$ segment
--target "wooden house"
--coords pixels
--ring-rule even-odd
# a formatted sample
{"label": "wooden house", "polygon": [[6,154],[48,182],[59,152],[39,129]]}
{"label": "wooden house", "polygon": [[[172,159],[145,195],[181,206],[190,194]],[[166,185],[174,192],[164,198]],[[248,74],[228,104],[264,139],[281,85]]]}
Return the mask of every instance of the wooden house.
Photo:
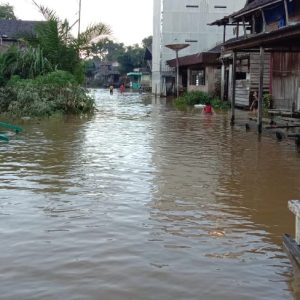
{"label": "wooden house", "polygon": [[[220,96],[221,63],[219,60],[220,54],[220,46],[218,46],[208,51],[186,56],[181,57],[178,59],[178,63],[180,76],[180,82],[181,90],[185,90],[189,92],[194,91],[201,91],[206,92],[212,95]],[[166,62],[171,67],[176,67],[176,58]]]}
{"label": "wooden house", "polygon": [[[235,101],[236,107],[249,107],[253,100],[253,93],[258,92],[259,84],[259,66],[260,62],[259,54],[255,53],[241,53],[243,52],[237,54],[236,67]],[[221,88],[221,98],[225,101],[231,101],[232,97],[230,92],[232,88],[232,67],[233,55],[231,51],[224,51],[221,56],[222,66],[222,73]],[[270,83],[270,54],[266,53],[264,56],[265,67],[264,72],[264,93],[269,93]]]}
{"label": "wooden house", "polygon": [[34,35],[35,35],[35,26],[38,24],[42,23],[42,21],[34,21],[12,20],[0,20],[0,52],[6,51],[11,45],[23,46],[23,44],[21,38],[25,36]]}
{"label": "wooden house", "polygon": [[[227,26],[234,26],[236,33],[236,39],[227,41],[224,39],[223,48],[224,52],[232,52],[233,59],[232,68],[232,89],[231,94],[234,107],[236,100],[237,72],[239,53],[256,53],[259,58],[259,83],[258,87],[259,91],[259,128],[261,125],[263,94],[265,90],[266,83],[265,72],[269,70],[270,75],[269,92],[272,96],[273,107],[282,109],[291,110],[300,109],[300,96],[299,92],[300,80],[299,66],[300,64],[300,4],[299,0],[248,0],[245,7],[229,16],[214,22],[214,25],[224,26],[224,33]],[[270,64],[267,63],[265,54],[270,54]],[[232,111],[232,119],[234,122],[234,111]]]}

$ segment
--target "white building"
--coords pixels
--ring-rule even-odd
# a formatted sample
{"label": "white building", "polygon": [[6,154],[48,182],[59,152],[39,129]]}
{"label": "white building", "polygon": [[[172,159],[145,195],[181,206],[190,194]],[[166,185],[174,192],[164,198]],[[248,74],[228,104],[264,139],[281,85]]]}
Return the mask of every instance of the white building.
{"label": "white building", "polygon": [[[153,21],[153,35],[152,58],[152,92],[159,95],[166,95],[168,89],[174,85],[174,70],[169,68],[166,64],[166,61],[175,58],[175,52],[164,46],[170,44],[186,43],[191,46],[179,51],[179,56],[184,56],[204,51],[209,49],[222,42],[223,38],[223,28],[221,27],[206,25],[218,19],[220,19],[244,7],[246,0],[154,0]],[[232,29],[228,28],[226,36],[233,35]]]}

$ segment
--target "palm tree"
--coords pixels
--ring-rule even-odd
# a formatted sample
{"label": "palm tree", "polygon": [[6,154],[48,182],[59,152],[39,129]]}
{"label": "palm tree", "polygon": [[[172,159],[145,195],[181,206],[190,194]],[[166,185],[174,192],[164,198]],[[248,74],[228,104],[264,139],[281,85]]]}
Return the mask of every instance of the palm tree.
{"label": "palm tree", "polygon": [[44,6],[40,5],[34,0],[32,0],[33,2],[42,14],[47,22],[43,23],[42,22],[36,26],[37,36],[36,38],[30,41],[31,45],[39,45],[43,51],[46,58],[50,61],[52,65],[59,69],[69,71],[75,75],[81,67],[81,57],[88,57],[93,46],[93,42],[95,39],[100,40],[110,36],[112,32],[110,27],[102,22],[88,26],[86,30],[78,34],[76,39],[71,33],[72,29],[78,21],[71,25],[66,19],[62,20],[57,16],[56,12]]}

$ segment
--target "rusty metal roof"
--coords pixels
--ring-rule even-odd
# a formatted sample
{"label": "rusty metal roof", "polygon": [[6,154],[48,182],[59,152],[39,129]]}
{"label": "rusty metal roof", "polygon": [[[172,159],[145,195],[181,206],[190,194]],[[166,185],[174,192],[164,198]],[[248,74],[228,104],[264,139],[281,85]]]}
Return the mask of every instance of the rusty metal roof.
{"label": "rusty metal roof", "polygon": [[282,0],[251,0],[253,1],[248,1],[245,6],[241,9],[235,12],[234,12],[228,16],[225,16],[221,19],[216,20],[208,25],[216,25],[220,26],[230,24],[234,19],[246,14],[253,12],[261,8],[275,4],[282,2]]}
{"label": "rusty metal roof", "polygon": [[267,6],[272,5],[283,1],[281,0],[253,0],[252,2],[248,1],[248,3],[240,10],[230,15],[230,17],[237,17],[244,14],[258,9]]}
{"label": "rusty metal roof", "polygon": [[[203,64],[219,64],[218,58],[219,58],[221,50],[221,45],[217,45],[217,46],[211,49],[206,52],[203,52],[190,55],[181,57],[178,60],[178,62],[181,67],[183,66],[187,66]],[[168,60],[167,63],[170,67],[176,67],[176,59],[171,59],[173,60]]]}

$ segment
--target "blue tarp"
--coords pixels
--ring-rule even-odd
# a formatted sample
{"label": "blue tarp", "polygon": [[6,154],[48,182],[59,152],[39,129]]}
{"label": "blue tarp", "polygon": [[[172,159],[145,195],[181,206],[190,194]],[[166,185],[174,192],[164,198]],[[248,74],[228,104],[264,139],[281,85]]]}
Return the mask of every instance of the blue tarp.
{"label": "blue tarp", "polygon": [[[285,8],[283,2],[270,7],[266,8],[265,7],[264,12],[267,25],[268,24],[275,22],[279,23],[278,24],[278,27],[282,27],[286,25],[285,10]],[[295,0],[290,0],[288,3],[288,11],[290,15],[294,10],[295,4]]]}

